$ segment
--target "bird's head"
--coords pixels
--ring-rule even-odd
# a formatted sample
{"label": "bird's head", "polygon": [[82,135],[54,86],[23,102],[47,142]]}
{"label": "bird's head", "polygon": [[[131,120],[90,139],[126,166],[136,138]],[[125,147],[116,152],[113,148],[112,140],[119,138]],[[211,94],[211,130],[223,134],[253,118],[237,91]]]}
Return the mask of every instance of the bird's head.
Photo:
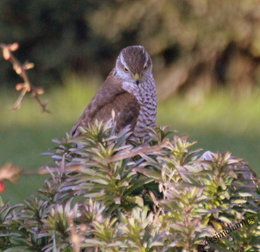
{"label": "bird's head", "polygon": [[115,68],[116,74],[119,78],[130,83],[132,83],[136,85],[140,85],[144,82],[148,80],[147,79],[151,77],[152,73],[152,63],[150,55],[148,53],[143,46],[137,45],[133,46],[130,46],[123,49],[122,50],[119,55],[117,59]]}

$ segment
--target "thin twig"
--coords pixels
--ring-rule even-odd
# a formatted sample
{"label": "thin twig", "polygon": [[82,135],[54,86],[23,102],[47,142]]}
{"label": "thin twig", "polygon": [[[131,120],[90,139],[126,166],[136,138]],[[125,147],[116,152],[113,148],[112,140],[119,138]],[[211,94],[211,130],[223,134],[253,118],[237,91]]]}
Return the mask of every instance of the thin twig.
{"label": "thin twig", "polygon": [[51,111],[46,108],[47,104],[47,103],[42,101],[39,96],[40,95],[44,93],[43,89],[42,88],[34,87],[31,83],[27,73],[27,69],[28,70],[34,67],[34,63],[26,62],[22,65],[19,60],[13,55],[13,52],[17,50],[19,48],[19,44],[18,43],[14,43],[12,44],[0,44],[0,48],[2,49],[3,57],[5,60],[10,61],[13,66],[13,68],[17,75],[18,75],[23,79],[23,83],[20,83],[16,85],[16,90],[19,91],[21,90],[21,93],[12,107],[15,110],[21,108],[21,105],[24,98],[27,93],[31,93],[31,95],[36,101],[40,106],[43,112],[51,113],[49,112]]}

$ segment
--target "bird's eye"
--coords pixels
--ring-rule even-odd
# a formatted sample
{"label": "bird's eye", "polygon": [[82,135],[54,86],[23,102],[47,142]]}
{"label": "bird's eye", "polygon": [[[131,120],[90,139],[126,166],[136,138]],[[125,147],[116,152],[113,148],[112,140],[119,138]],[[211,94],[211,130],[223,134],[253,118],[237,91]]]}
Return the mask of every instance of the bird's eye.
{"label": "bird's eye", "polygon": [[148,65],[144,66],[144,70],[147,70],[148,66],[146,66]]}
{"label": "bird's eye", "polygon": [[126,72],[130,72],[129,71],[128,69],[124,67],[124,71]]}

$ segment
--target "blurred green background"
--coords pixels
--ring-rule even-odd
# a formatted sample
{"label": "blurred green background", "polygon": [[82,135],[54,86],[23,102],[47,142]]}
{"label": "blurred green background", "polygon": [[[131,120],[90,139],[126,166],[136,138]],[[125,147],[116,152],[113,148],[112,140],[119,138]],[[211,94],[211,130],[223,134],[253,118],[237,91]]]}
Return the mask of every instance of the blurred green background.
{"label": "blurred green background", "polygon": [[[168,125],[180,134],[188,134],[190,139],[198,142],[197,147],[214,151],[231,151],[234,155],[245,159],[255,171],[259,174],[260,134],[260,18],[258,0],[245,1],[229,0],[210,1],[206,0],[115,0],[109,1],[77,0],[37,0],[0,0],[0,43],[18,42],[21,48],[14,54],[22,61],[29,60],[34,62],[37,66],[29,72],[32,83],[45,88],[46,93],[43,98],[48,100],[52,114],[42,114],[36,102],[27,96],[20,111],[14,111],[10,109],[18,94],[14,90],[14,86],[21,80],[15,74],[10,63],[0,58],[0,167],[9,161],[29,171],[51,163],[51,157],[40,155],[56,146],[50,140],[64,137],[89,101],[112,67],[116,57],[123,47],[134,44],[143,44],[153,57],[155,77],[157,81],[159,98],[158,125]],[[2,195],[5,200],[17,202],[29,197],[42,185],[44,177],[35,175],[22,176],[16,184],[6,183],[7,189]]]}

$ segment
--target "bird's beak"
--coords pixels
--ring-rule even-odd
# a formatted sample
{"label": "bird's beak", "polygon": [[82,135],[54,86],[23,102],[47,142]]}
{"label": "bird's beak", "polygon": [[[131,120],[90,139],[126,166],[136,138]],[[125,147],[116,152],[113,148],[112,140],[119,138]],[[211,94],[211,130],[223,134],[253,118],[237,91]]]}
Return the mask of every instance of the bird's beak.
{"label": "bird's beak", "polygon": [[139,73],[135,73],[134,76],[133,76],[135,80],[139,80],[141,77]]}

